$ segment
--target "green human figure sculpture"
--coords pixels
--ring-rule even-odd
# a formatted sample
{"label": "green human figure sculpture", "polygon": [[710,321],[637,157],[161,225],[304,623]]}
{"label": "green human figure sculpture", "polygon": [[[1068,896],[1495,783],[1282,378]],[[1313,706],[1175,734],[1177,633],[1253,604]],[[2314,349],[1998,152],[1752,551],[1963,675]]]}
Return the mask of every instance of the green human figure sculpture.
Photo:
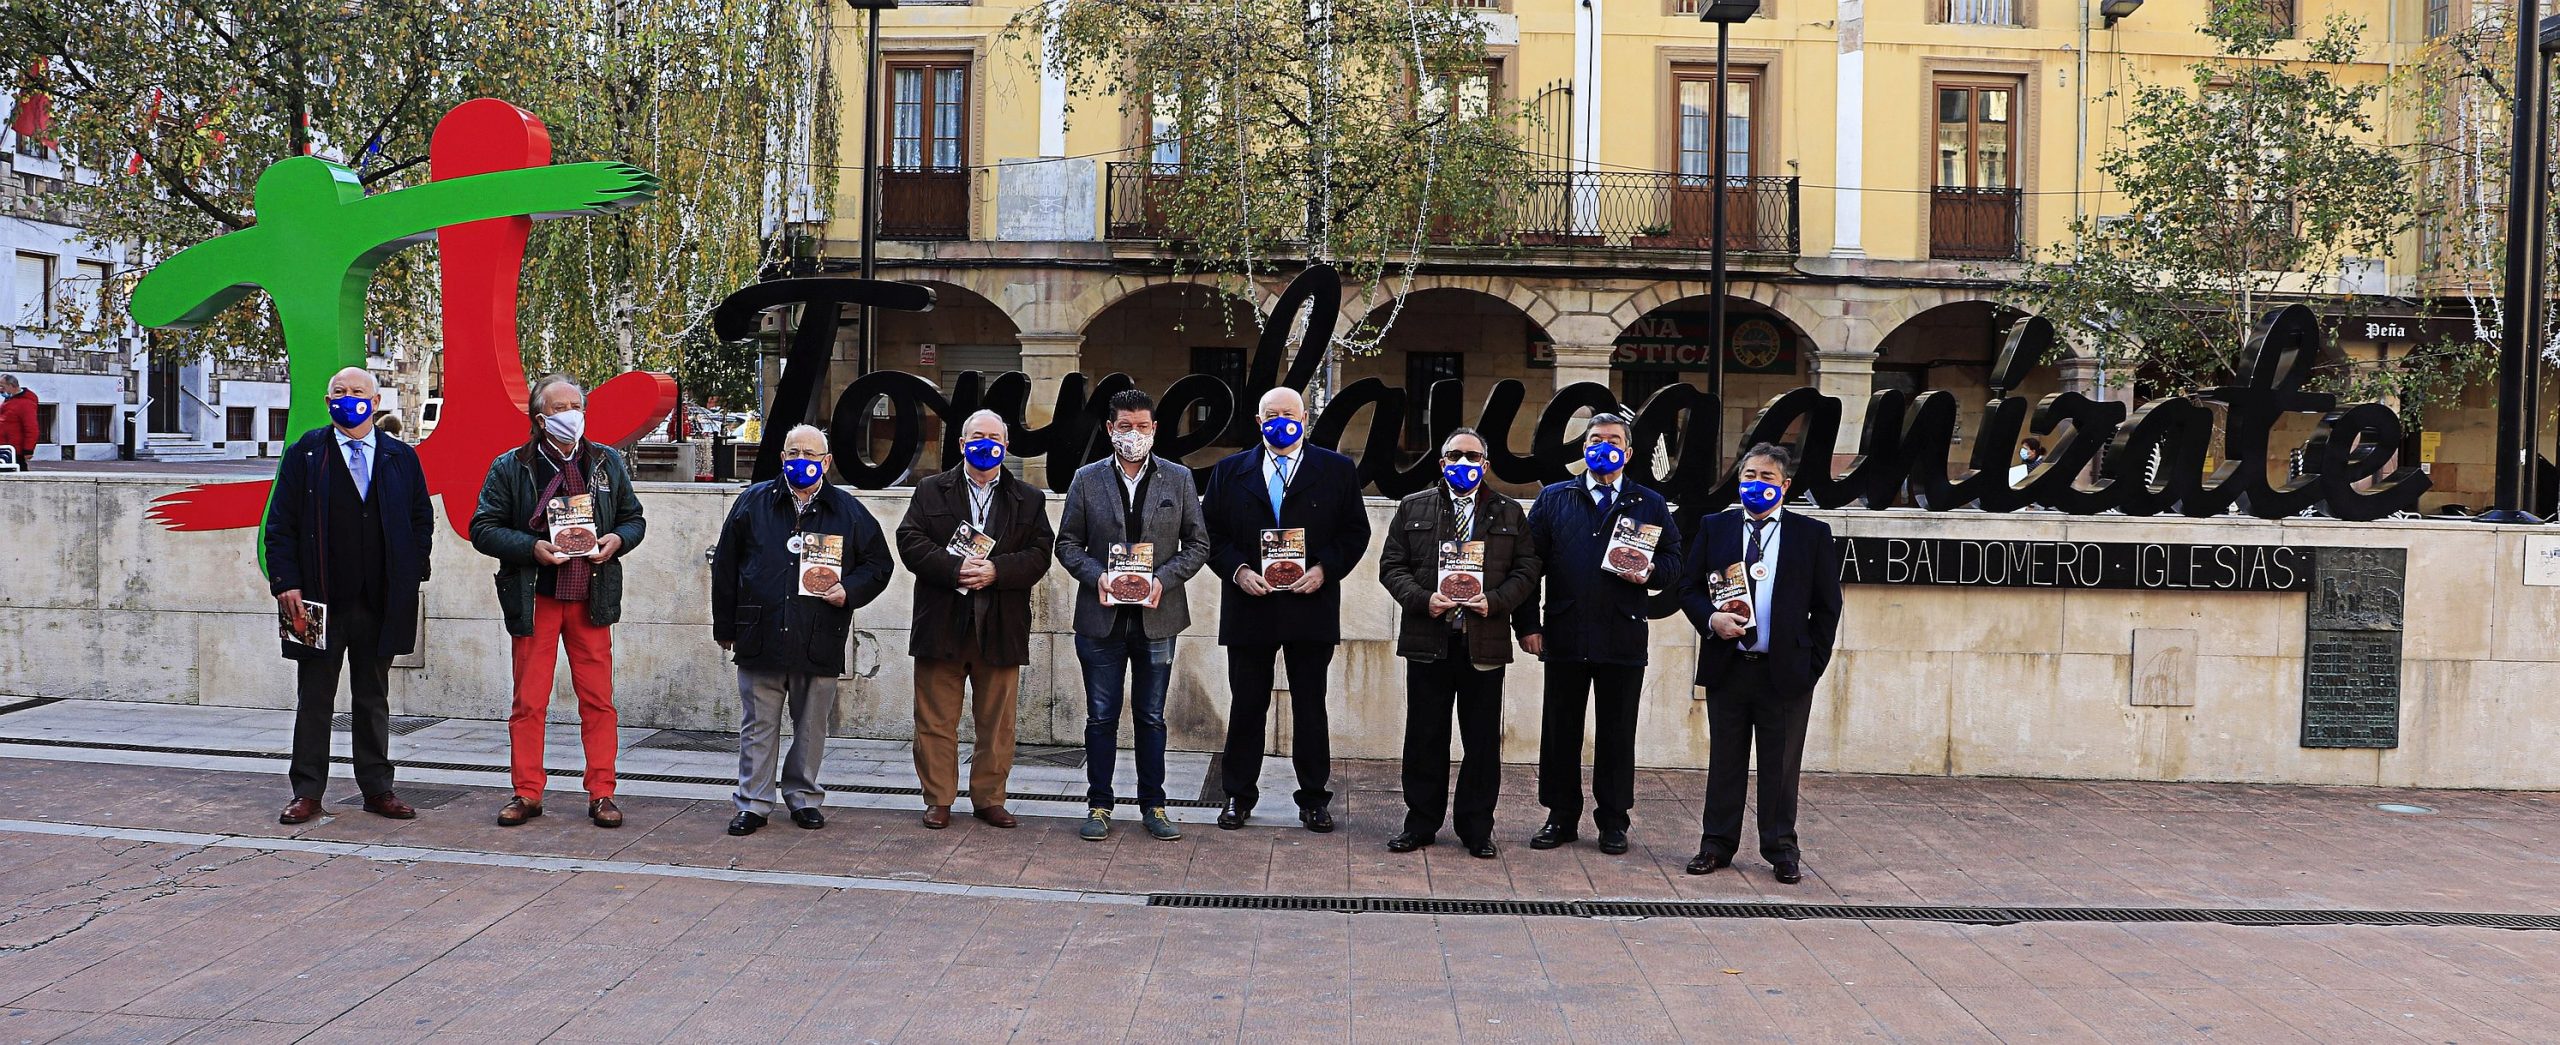
{"label": "green human figure sculpture", "polygon": [[[187,247],[154,266],[135,286],[129,308],[135,320],[148,327],[196,327],[259,288],[269,293],[282,327],[290,376],[323,375],[366,364],[363,322],[366,289],[380,263],[402,248],[432,236],[438,228],[499,217],[550,217],[624,209],[654,198],[659,182],[648,171],[616,161],[530,167],[436,181],[368,196],[354,170],[308,156],[284,159],[265,169],[253,189],[255,226]],[[326,424],[326,386],[319,380],[294,380],[288,422],[296,434]]]}

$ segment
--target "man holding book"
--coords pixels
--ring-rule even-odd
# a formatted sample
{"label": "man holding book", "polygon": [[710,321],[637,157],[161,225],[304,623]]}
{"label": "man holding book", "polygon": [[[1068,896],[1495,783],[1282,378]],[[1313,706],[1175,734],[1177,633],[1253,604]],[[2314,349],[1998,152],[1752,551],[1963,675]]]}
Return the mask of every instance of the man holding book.
{"label": "man holding book", "polygon": [[1699,876],[1729,865],[1738,851],[1749,763],[1756,742],[1759,771],[1758,838],[1778,882],[1795,885],[1804,877],[1796,828],[1799,772],[1814,687],[1830,659],[1842,611],[1840,550],[1826,522],[1782,510],[1794,464],[1789,450],[1765,442],[1749,449],[1738,464],[1740,507],[1712,516],[1701,527],[1679,583],[1683,611],[1702,634],[1695,682],[1705,688],[1710,745],[1701,845],[1685,871]]}
{"label": "man holding book", "polygon": [[1486,489],[1486,444],[1473,428],[1457,428],[1443,441],[1442,482],[1401,499],[1381,550],[1380,581],[1403,610],[1397,652],[1407,660],[1408,712],[1402,763],[1402,782],[1407,813],[1402,830],[1386,844],[1399,854],[1432,845],[1450,805],[1448,761],[1451,714],[1455,711],[1464,760],[1458,776],[1453,825],[1460,842],[1472,856],[1489,859],[1499,854],[1491,836],[1500,776],[1500,711],[1505,670],[1512,657],[1509,632],[1511,611],[1535,598],[1541,563],[1527,533],[1526,515],[1513,499]]}
{"label": "man holding book", "polygon": [[1599,850],[1612,855],[1626,853],[1634,784],[1636,726],[1650,642],[1648,592],[1668,590],[1679,576],[1680,538],[1663,496],[1625,476],[1634,427],[1622,414],[1598,413],[1585,424],[1582,477],[1546,486],[1528,514],[1531,543],[1546,579],[1544,610],[1533,600],[1521,607],[1521,648],[1545,662],[1538,791],[1549,818],[1530,841],[1532,849],[1549,850],[1576,840],[1582,812],[1581,752],[1587,708],[1595,725],[1591,796]]}
{"label": "man holding book", "polygon": [[1022,666],[1028,662],[1032,587],[1051,565],[1053,538],[1043,493],[1002,467],[1009,447],[1009,424],[992,410],[979,410],[964,421],[960,437],[963,461],[954,467],[919,481],[895,536],[899,556],[915,577],[909,651],[914,658],[914,761],[926,807],[922,822],[929,829],[947,828],[957,789],[958,727],[964,684],[970,692],[975,729],[970,785],[972,816],[997,828],[1014,828],[1019,821],[1004,806],[1014,746],[1016,697]]}
{"label": "man holding book", "polygon": [[1227,831],[1243,827],[1257,801],[1265,730],[1275,677],[1275,659],[1286,661],[1290,686],[1292,754],[1298,785],[1294,796],[1304,826],[1319,833],[1332,831],[1326,675],[1340,637],[1340,593],[1334,582],[1346,576],[1364,554],[1370,534],[1357,468],[1347,456],[1307,443],[1304,401],[1295,389],[1274,388],[1259,401],[1260,445],[1218,461],[1206,480],[1202,505],[1211,544],[1210,562],[1222,580],[1220,644],[1227,647],[1231,702],[1222,769],[1226,801],[1216,823]]}
{"label": "man holding book", "polygon": [[[826,435],[814,426],[800,425],[788,431],[782,455],[783,476],[750,485],[739,495],[723,525],[712,558],[712,634],[722,649],[735,652],[743,710],[740,738],[740,782],[728,834],[745,836],[765,826],[778,800],[804,830],[824,827],[823,792],[817,780],[834,714],[855,609],[871,602],[887,587],[892,567],[889,546],[878,523],[856,498],[824,481],[831,458]],[[780,757],[781,792],[775,786],[781,719],[787,708],[794,736],[787,756]]]}
{"label": "man holding book", "polygon": [[526,444],[497,456],[485,480],[470,526],[474,549],[499,561],[495,584],[511,645],[514,690],[509,727],[514,794],[496,816],[500,826],[518,826],[542,814],[545,786],[545,732],[557,656],[565,644],[578,707],[588,816],[597,827],[620,827],[623,816],[614,802],[618,720],[613,697],[611,626],[619,621],[622,586],[621,556],[638,547],[646,531],[642,508],[620,453],[584,439],[584,390],[564,374],[536,380],[527,401],[532,430]]}
{"label": "man holding book", "polygon": [[1154,455],[1154,400],[1132,388],[1109,399],[1105,427],[1113,455],[1077,469],[1067,492],[1055,543],[1059,565],[1078,583],[1073,620],[1075,651],[1083,672],[1088,708],[1085,736],[1089,812],[1079,837],[1092,841],[1105,840],[1116,801],[1114,782],[1119,717],[1125,701],[1132,709],[1138,797],[1144,829],[1157,840],[1178,840],[1182,833],[1167,815],[1165,706],[1176,639],[1190,624],[1185,584],[1209,558],[1209,540],[1190,469]]}
{"label": "man holding book", "polygon": [[395,796],[389,750],[388,683],[390,663],[416,647],[419,590],[430,574],[434,519],[418,457],[405,443],[374,430],[380,397],[375,377],[363,368],[349,367],[330,378],[327,407],[332,424],[303,435],[281,460],[264,525],[265,564],[284,627],[283,654],[297,662],[297,703],[290,768],[293,797],[278,818],[281,824],[301,824],[320,816],[329,772],[331,725],[342,664],[350,674],[353,770],[368,812],[395,819],[414,818],[415,809]]}

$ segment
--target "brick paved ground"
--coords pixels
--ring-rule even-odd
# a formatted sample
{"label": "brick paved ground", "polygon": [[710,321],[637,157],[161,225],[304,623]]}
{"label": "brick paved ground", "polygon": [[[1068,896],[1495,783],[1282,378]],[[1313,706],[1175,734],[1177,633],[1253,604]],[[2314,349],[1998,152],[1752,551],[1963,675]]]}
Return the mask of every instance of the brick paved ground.
{"label": "brick paved ground", "polygon": [[[2560,1021],[2560,933],[2421,927],[2246,928],[2211,924],[1961,926],[1928,922],[1536,918],[1167,910],[1071,892],[1223,891],[1484,898],[1769,898],[1876,903],[2297,907],[2549,912],[2560,888],[2554,795],[1862,777],[1808,778],[1807,858],[1817,877],[1794,889],[1772,884],[1759,862],[1698,880],[1677,873],[1693,845],[1697,774],[1645,773],[1633,854],[1611,859],[1584,844],[1541,854],[1518,842],[1538,821],[1524,767],[1506,776],[1501,861],[1473,861],[1449,846],[1398,857],[1380,847],[1396,825],[1391,765],[1344,764],[1343,831],[1324,837],[1276,824],[1159,843],[1125,830],[1105,844],[1076,840],[1070,819],[1032,816],[1010,833],[970,822],[927,833],[903,810],[839,809],[828,829],[726,837],[721,802],[632,795],[618,833],[557,813],[512,831],[488,823],[505,791],[497,779],[410,822],[384,821],[332,803],[332,818],[296,829],[274,824],[282,775],[86,763],[19,748],[0,764],[0,1041],[581,1040],[641,1041],[1564,1040],[2542,1041]],[[936,882],[1060,891],[1028,898],[907,892]],[[509,866],[516,856],[631,861],[608,873]],[[861,877],[852,887],[783,883],[768,871]],[[2384,800],[2435,807],[2433,816],[2384,814]],[[416,846],[409,859],[357,844]],[[223,836],[153,840],[152,830]]]}

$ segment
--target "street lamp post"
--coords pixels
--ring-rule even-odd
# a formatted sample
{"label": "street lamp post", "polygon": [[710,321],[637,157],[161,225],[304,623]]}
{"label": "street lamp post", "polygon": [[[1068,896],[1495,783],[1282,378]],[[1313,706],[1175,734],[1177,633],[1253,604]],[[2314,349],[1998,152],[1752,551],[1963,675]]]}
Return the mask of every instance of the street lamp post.
{"label": "street lamp post", "polygon": [[[860,231],[860,277],[865,280],[876,279],[876,245],[879,210],[878,200],[880,181],[876,169],[878,145],[878,120],[882,108],[879,96],[880,45],[879,40],[880,12],[897,8],[900,0],[847,0],[849,7],[866,13],[863,130],[861,170],[862,176]],[[860,305],[856,352],[856,375],[868,374],[873,368],[876,344],[873,307]]]}
{"label": "street lamp post", "polygon": [[2537,31],[2540,75],[2537,87],[2536,130],[2531,167],[2534,217],[2528,297],[2533,304],[2527,315],[2525,371],[2521,399],[2522,459],[2517,509],[2531,514],[2541,502],[2540,478],[2538,474],[2540,401],[2542,352],[2548,341],[2546,272],[2549,252],[2550,176],[2550,113],[2554,54],[2560,52],[2560,14],[2543,18]]}
{"label": "street lamp post", "polygon": [[1716,24],[1717,38],[1710,147],[1712,151],[1711,254],[1710,349],[1713,362],[1708,390],[1722,407],[1726,345],[1726,237],[1728,181],[1726,148],[1729,32],[1733,24],[1755,16],[1761,0],[1704,0],[1699,9],[1700,20]]}
{"label": "street lamp post", "polygon": [[2543,261],[2535,250],[2542,221],[2538,142],[2543,130],[2542,51],[2539,34],[2525,31],[2527,27],[2539,27],[2539,0],[2515,0],[2512,25],[2517,26],[2507,202],[2502,341],[2499,361],[2496,460],[2492,510],[2479,517],[2492,522],[2537,522],[2525,500],[2530,473],[2527,402],[2536,346],[2530,341],[2540,303],[2533,296],[2534,273]]}

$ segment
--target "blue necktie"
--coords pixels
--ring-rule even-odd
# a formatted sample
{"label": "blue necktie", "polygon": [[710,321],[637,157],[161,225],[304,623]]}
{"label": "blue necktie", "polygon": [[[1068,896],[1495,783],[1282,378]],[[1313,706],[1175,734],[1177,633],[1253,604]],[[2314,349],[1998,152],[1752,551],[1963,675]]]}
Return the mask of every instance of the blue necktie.
{"label": "blue necktie", "polygon": [[1608,514],[1614,502],[1615,493],[1613,485],[1599,485],[1595,487],[1598,512],[1604,516]]}
{"label": "blue necktie", "polygon": [[365,445],[360,441],[349,440],[348,444],[352,477],[361,500],[369,496],[369,469],[365,454]]}
{"label": "blue necktie", "polygon": [[1280,521],[1288,483],[1288,473],[1291,457],[1274,456],[1275,467],[1269,479],[1268,490],[1275,523]]}

